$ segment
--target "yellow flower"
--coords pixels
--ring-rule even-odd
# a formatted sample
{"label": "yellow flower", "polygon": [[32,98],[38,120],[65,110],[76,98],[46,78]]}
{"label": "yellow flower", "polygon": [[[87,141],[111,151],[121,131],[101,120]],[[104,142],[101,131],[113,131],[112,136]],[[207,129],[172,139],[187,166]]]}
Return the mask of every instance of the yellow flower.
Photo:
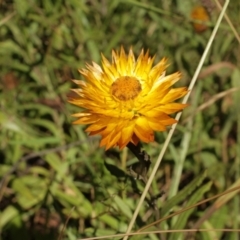
{"label": "yellow flower", "polygon": [[73,80],[80,87],[74,90],[79,96],[68,101],[86,110],[72,115],[79,118],[74,124],[90,124],[86,130],[91,135],[101,135],[101,139],[100,146],[104,146],[108,149],[117,145],[121,150],[130,142],[136,145],[140,140],[147,143],[154,141],[154,131],[165,131],[167,126],[174,124],[177,121],[168,115],[181,110],[188,105],[172,102],[185,95],[188,91],[186,87],[176,88],[174,89],[170,87],[180,79],[180,73],[176,73],[169,75],[165,75],[165,71],[167,67],[166,59],[163,59],[153,67],[154,57],[150,57],[148,50],[145,54],[143,49],[136,60],[131,48],[128,55],[127,55],[122,47],[120,53],[112,50],[112,62],[109,62],[102,54],[102,69],[98,64],[94,63],[91,65],[87,64],[86,68],[79,71],[85,77],[86,81],[80,80]]}

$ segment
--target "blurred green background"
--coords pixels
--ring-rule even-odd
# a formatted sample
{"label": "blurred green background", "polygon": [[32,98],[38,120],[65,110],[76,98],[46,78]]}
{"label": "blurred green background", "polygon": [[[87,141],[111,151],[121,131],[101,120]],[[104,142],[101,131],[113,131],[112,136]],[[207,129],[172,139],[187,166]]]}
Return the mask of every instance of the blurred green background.
{"label": "blurred green background", "polygon": [[[126,168],[137,160],[126,148],[122,152],[115,148],[107,152],[98,146],[99,138],[91,138],[84,132],[85,126],[73,126],[71,114],[81,110],[67,103],[67,98],[72,94],[70,89],[76,87],[70,79],[82,79],[77,70],[94,61],[101,64],[101,53],[111,60],[111,49],[119,49],[122,45],[127,52],[131,46],[137,56],[142,48],[150,50],[151,55],[156,55],[156,62],[166,56],[170,61],[168,73],[182,71],[182,78],[177,86],[188,86],[204,50],[219,13],[214,1],[146,0],[137,1],[105,0],[0,0],[0,200],[0,239],[20,239],[29,240],[46,239],[80,239],[84,237],[101,236],[125,232],[139,199],[139,193],[143,188],[143,184],[129,176]],[[189,101],[190,106],[185,110],[162,163],[151,187],[151,191],[154,195],[163,194],[156,201],[161,217],[224,191],[233,185],[240,185],[240,120],[239,93],[235,88],[240,87],[240,47],[227,22],[223,20]],[[219,209],[213,200],[180,215],[170,219],[151,229],[184,229],[198,227],[207,229],[216,228],[240,229],[240,201],[238,192],[233,192],[228,199],[220,199]],[[147,196],[149,201],[145,201],[135,225],[136,230],[156,220],[157,215],[151,206],[151,197]],[[191,16],[194,9],[200,5],[205,6],[209,19],[203,32],[194,28]],[[214,232],[198,233],[191,239],[240,239],[239,233]],[[166,137],[166,133],[157,133],[155,142],[144,146],[154,163]],[[240,1],[231,1],[227,13],[239,33]],[[160,236],[155,234],[135,237],[131,239],[187,239],[187,235],[174,233]]]}

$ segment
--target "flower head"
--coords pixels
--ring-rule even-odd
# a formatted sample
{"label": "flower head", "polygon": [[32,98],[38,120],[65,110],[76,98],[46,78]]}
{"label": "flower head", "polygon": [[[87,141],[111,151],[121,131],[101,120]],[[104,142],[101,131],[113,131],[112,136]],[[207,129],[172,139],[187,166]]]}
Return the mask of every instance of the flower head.
{"label": "flower head", "polygon": [[168,115],[177,112],[188,106],[184,104],[172,102],[185,95],[188,91],[186,87],[174,88],[170,87],[180,79],[180,73],[176,73],[169,75],[165,75],[165,71],[167,67],[166,59],[162,59],[159,63],[153,66],[154,57],[150,57],[148,50],[146,53],[142,50],[138,58],[136,59],[131,48],[127,55],[122,47],[120,52],[112,51],[112,62],[109,62],[102,54],[102,67],[95,63],[91,65],[87,64],[86,68],[79,71],[85,77],[86,81],[80,80],[73,80],[80,88],[72,90],[77,93],[79,97],[68,100],[74,104],[86,110],[72,115],[79,118],[73,123],[78,124],[88,124],[86,131],[91,135],[101,135],[101,139],[100,146],[104,146],[108,149],[117,145],[121,149],[131,142],[136,145],[140,140],[144,142],[150,142],[154,141],[154,131],[165,131],[167,126],[174,124],[177,121]]}
{"label": "flower head", "polygon": [[197,6],[193,8],[191,14],[191,18],[194,20],[202,21],[202,23],[198,23],[194,22],[193,25],[195,31],[199,33],[204,31],[209,27],[205,24],[210,20],[210,17],[208,13],[206,8],[202,6]]}

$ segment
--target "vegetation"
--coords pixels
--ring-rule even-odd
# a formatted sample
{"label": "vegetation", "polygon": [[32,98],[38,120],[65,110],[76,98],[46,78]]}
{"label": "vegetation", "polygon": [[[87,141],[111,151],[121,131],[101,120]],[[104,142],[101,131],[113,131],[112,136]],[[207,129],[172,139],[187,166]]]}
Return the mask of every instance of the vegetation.
{"label": "vegetation", "polygon": [[[127,52],[131,45],[137,56],[141,49],[149,49],[151,56],[156,55],[156,62],[166,56],[170,64],[168,73],[180,71],[183,77],[176,86],[188,86],[199,62],[220,12],[214,1],[122,0],[42,0],[1,0],[0,5],[0,178],[0,240],[67,239],[73,240],[121,233],[125,233],[138,203],[145,184],[139,180],[134,180],[127,168],[138,160],[126,147],[121,152],[118,148],[107,151],[99,147],[99,137],[90,137],[84,132],[85,126],[72,125],[74,118],[70,115],[80,110],[76,106],[69,105],[67,98],[72,96],[71,88],[77,87],[70,80],[83,78],[77,71],[92,61],[100,64],[102,53],[110,60],[112,48],[118,50],[122,45]],[[160,219],[164,220],[144,230],[145,231],[184,229],[206,229],[197,233],[181,232],[147,234],[131,237],[131,239],[201,239],[205,240],[220,239],[240,239],[240,234],[233,229],[240,229],[240,203],[239,188],[222,196],[217,195],[240,185],[240,110],[239,106],[240,66],[239,41],[234,34],[227,21],[223,19],[188,102],[190,106],[185,109],[140,211],[132,231],[136,231]],[[155,143],[144,144],[144,148],[151,157],[150,174],[168,133],[156,133]],[[239,33],[239,1],[231,1],[226,13]],[[199,5],[204,5],[209,15],[201,18],[206,22],[200,23],[192,12]],[[174,216],[169,216],[206,198],[212,199]],[[102,239],[120,239],[123,237],[106,237]],[[225,228],[231,231],[210,231]]]}

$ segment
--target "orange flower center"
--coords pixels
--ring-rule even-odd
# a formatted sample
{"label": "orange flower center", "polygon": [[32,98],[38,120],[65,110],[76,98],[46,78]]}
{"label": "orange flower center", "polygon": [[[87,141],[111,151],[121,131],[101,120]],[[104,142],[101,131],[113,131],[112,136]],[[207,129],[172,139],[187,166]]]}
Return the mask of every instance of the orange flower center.
{"label": "orange flower center", "polygon": [[126,76],[122,77],[120,77],[115,80],[111,87],[111,92],[113,96],[122,101],[126,101],[132,99],[133,99],[138,96],[138,95],[141,91],[141,85],[138,79],[134,77]]}

